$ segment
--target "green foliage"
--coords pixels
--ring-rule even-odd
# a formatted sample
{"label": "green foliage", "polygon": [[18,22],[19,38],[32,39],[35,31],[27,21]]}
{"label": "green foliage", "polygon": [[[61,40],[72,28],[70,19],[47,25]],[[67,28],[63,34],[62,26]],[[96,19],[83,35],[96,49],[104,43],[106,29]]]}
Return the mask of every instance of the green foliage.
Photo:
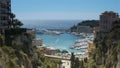
{"label": "green foliage", "polygon": [[22,42],[14,41],[12,41],[12,45],[14,45],[12,47],[17,50],[19,51],[20,50],[24,47]]}
{"label": "green foliage", "polygon": [[[7,46],[4,46],[0,48],[0,63],[2,63],[2,67],[7,68],[20,68],[20,67],[23,63],[25,67],[26,68],[26,65],[32,66],[38,68],[36,67],[43,68],[56,68],[58,63],[60,63],[60,60],[51,59],[44,56],[45,55],[40,54],[40,52],[37,52],[38,57],[37,60],[33,59],[35,60],[31,60],[27,53],[26,53],[21,50],[17,51],[11,47]],[[32,61],[32,65],[31,63]]]}
{"label": "green foliage", "polygon": [[86,20],[81,22],[77,25],[80,26],[89,26],[93,28],[94,27],[100,26],[99,25],[99,21],[97,20]]}
{"label": "green foliage", "polygon": [[88,68],[97,68],[94,60],[92,59],[90,59],[88,63]]}
{"label": "green foliage", "polygon": [[84,63],[85,62],[81,61],[80,60],[79,65],[80,63],[79,68],[86,68],[84,67]]}
{"label": "green foliage", "polygon": [[10,28],[18,28],[24,24],[19,20],[14,17],[16,17],[15,14],[11,13],[10,12],[11,21],[9,21],[7,25],[9,25]]}
{"label": "green foliage", "polygon": [[18,28],[23,25],[23,23],[17,19],[13,19],[12,24],[14,28]]}
{"label": "green foliage", "polygon": [[11,29],[5,30],[5,36],[11,35],[15,35],[13,36],[18,35],[19,35],[23,33],[24,32],[26,32],[26,28],[17,28],[15,29]]}
{"label": "green foliage", "polygon": [[[75,57],[74,53],[71,53],[71,60],[70,58],[71,62],[71,68],[85,68],[85,63],[82,59],[80,62],[79,58],[75,58]],[[87,62],[86,58],[85,61]]]}
{"label": "green foliage", "polygon": [[77,31],[77,27],[80,26],[90,26],[92,28],[99,26],[99,21],[97,20],[86,20],[84,21],[83,21],[79,23],[78,24],[73,26],[73,27],[70,28],[71,32],[76,32]]}
{"label": "green foliage", "polygon": [[84,58],[84,62],[87,63],[88,61],[88,59],[86,58]]}
{"label": "green foliage", "polygon": [[80,67],[80,63],[79,58],[76,58],[75,61],[75,67],[73,68],[79,68]]}
{"label": "green foliage", "polygon": [[71,53],[71,59],[70,57],[71,63],[71,68],[74,68],[75,66],[75,57],[74,53]]}
{"label": "green foliage", "polygon": [[44,56],[38,52],[38,59],[37,63],[39,68],[56,68],[58,66],[56,65],[60,63],[60,60],[51,59]]}
{"label": "green foliage", "polygon": [[[39,68],[37,67],[42,68],[55,68],[58,66],[56,65],[60,63],[60,61],[58,60],[50,59],[44,56],[39,53],[38,54],[37,48],[36,48],[31,45],[32,41],[32,39],[30,35],[26,33],[24,33],[24,29],[22,30],[21,28],[20,31],[17,27],[17,29],[7,30],[9,32],[6,32],[5,37],[5,41],[7,45],[8,46],[6,46],[2,44],[1,43],[0,52],[0,68],[2,64],[2,68],[21,68],[21,66],[24,66],[26,68]],[[0,35],[0,39],[1,37],[3,42],[4,37]]]}
{"label": "green foliage", "polygon": [[3,45],[5,41],[4,40],[4,36],[2,35],[0,35],[0,46],[2,46]]}
{"label": "green foliage", "polygon": [[59,49],[56,50],[57,53],[61,53],[61,50]]}
{"label": "green foliage", "polygon": [[66,50],[62,50],[62,53],[68,53],[68,51]]}
{"label": "green foliage", "polygon": [[[111,31],[108,33],[104,33],[103,32],[104,36],[101,36],[103,38],[100,38],[100,36],[96,38],[96,40],[94,41],[96,45],[96,48],[94,54],[93,53],[92,57],[95,57],[89,61],[89,65],[88,66],[92,65],[93,66],[96,64],[98,68],[99,65],[105,68],[114,68],[116,66],[118,59],[118,57],[117,56],[120,51],[120,21],[117,22],[113,23],[113,27]],[[93,68],[92,66],[91,68]]]}
{"label": "green foliage", "polygon": [[40,54],[41,53],[37,51],[37,48],[33,47],[32,44],[33,37],[30,36],[32,35],[26,32],[26,28],[21,28],[19,27],[23,25],[23,23],[17,19],[15,19],[15,15],[13,13],[9,13],[9,14],[11,18],[10,22],[9,20],[7,24],[3,24],[8,26],[8,29],[6,29],[4,34],[2,36],[0,33],[0,68],[21,68],[23,66],[25,68],[56,68],[58,63],[60,63],[60,60],[51,59],[44,56]]}
{"label": "green foliage", "polygon": [[79,23],[75,26],[75,24],[72,28],[71,26],[71,29],[77,29],[77,26],[89,26],[93,28],[99,26],[99,21],[97,20],[86,20],[84,21],[83,21]]}
{"label": "green foliage", "polygon": [[6,46],[4,46],[0,48],[0,56],[1,54],[0,58],[0,62],[1,62],[3,67],[8,68],[20,68],[18,64],[17,65],[18,59],[15,54],[15,50],[13,48]]}
{"label": "green foliage", "polygon": [[116,47],[116,51],[119,52],[120,52],[120,40],[119,39],[117,44],[119,45]]}

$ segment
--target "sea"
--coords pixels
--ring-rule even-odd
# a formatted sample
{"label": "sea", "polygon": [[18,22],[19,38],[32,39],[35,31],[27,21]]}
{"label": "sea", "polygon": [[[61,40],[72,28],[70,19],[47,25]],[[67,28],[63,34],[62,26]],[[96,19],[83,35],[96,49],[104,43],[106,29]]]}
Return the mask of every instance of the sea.
{"label": "sea", "polygon": [[80,20],[22,20],[22,21],[24,25],[23,27],[29,28],[33,28],[46,29],[68,29],[73,26],[76,25],[82,21]]}
{"label": "sea", "polygon": [[[42,39],[43,41],[44,46],[50,47],[62,50],[66,50],[70,52],[81,53],[86,50],[83,49],[79,50],[70,49],[71,46],[74,45],[76,40],[79,39],[85,39],[81,36],[77,36],[70,33],[64,33],[59,35],[51,34],[37,34],[36,32],[36,38],[38,39]],[[22,21],[24,25],[23,27],[28,28],[43,29],[68,29],[73,26],[76,25],[82,21],[80,20],[24,20],[26,21]]]}

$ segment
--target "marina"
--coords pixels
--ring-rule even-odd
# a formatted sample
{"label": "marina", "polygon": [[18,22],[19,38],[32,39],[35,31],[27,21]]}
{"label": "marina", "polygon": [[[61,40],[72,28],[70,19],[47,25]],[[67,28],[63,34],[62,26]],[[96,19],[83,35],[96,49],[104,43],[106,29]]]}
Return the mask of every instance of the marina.
{"label": "marina", "polygon": [[[63,32],[65,33],[60,33],[59,35],[55,33],[54,35],[51,31],[51,33],[47,33],[39,34],[39,32],[36,36],[37,39],[42,39],[43,41],[43,46],[49,50],[51,50],[48,52],[52,51],[52,55],[56,56],[60,56],[64,58],[67,57],[68,58],[69,57],[70,59],[71,53],[72,52],[74,52],[75,56],[79,58],[79,59],[83,59],[84,57],[88,57],[88,51],[89,43],[92,43],[94,38],[93,34],[92,33],[86,34],[83,33],[81,34],[76,35],[71,33]],[[62,50],[60,51],[65,50],[69,52],[67,53],[56,53],[56,52],[57,49]],[[48,32],[50,32],[49,30]],[[53,53],[54,51],[55,53]]]}
{"label": "marina", "polygon": [[68,48],[73,45],[74,45],[75,41],[79,38],[79,39],[83,39],[83,37],[82,36],[78,36],[68,33],[64,33],[59,35],[53,34],[38,34],[37,33],[36,38],[41,39],[43,39],[43,42],[44,46],[50,47],[54,48],[53,47],[57,49],[64,50],[66,50],[70,52],[81,52],[81,50],[76,50]]}
{"label": "marina", "polygon": [[89,44],[92,43],[93,43],[94,38],[93,34],[87,34],[86,37],[84,36],[85,34],[80,35],[82,34],[79,35],[85,37],[84,39],[78,39],[76,40],[74,45],[69,48],[73,49],[77,49],[75,50],[84,49],[88,49]]}

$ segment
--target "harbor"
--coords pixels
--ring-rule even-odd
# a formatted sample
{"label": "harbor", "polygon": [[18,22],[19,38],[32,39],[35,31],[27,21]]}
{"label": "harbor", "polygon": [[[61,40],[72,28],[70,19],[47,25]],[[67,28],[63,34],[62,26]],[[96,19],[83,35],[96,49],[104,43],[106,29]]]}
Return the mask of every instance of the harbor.
{"label": "harbor", "polygon": [[[74,53],[76,57],[77,57],[81,60],[85,58],[88,58],[88,48],[90,43],[93,43],[93,39],[94,39],[93,33],[89,33],[85,34],[87,33],[83,33],[77,34],[78,35],[72,33],[66,32],[54,31],[55,30],[50,31],[46,30],[45,33],[40,33],[42,34],[37,33],[36,38],[38,39],[42,39],[43,43],[43,46],[39,48],[43,48],[41,50],[45,55],[58,56],[63,58],[70,59],[72,51]],[[63,52],[62,51],[65,51],[64,50],[68,52]],[[59,51],[57,50],[61,51],[62,52],[57,52]],[[57,33],[59,32],[59,34]]]}

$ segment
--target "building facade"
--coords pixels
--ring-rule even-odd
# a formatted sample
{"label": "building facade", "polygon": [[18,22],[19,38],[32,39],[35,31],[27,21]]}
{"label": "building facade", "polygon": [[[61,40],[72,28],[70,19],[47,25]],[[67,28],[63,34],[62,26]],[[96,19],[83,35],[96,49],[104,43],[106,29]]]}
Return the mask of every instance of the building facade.
{"label": "building facade", "polygon": [[100,23],[99,24],[100,28],[100,32],[109,32],[110,31],[112,27],[112,23],[118,20],[119,20],[119,16],[118,13],[112,12],[113,11],[107,12],[108,11],[105,12],[100,15]]}
{"label": "building facade", "polygon": [[8,28],[8,23],[11,22],[11,16],[10,18],[11,14],[11,0],[0,0],[0,32],[4,32],[2,31],[6,28]]}
{"label": "building facade", "polygon": [[99,25],[98,27],[94,27],[93,31],[95,39],[97,37],[97,33],[101,31],[100,30]]}
{"label": "building facade", "polygon": [[93,31],[93,29],[89,26],[78,26],[77,28],[77,32],[80,33],[92,33]]}

